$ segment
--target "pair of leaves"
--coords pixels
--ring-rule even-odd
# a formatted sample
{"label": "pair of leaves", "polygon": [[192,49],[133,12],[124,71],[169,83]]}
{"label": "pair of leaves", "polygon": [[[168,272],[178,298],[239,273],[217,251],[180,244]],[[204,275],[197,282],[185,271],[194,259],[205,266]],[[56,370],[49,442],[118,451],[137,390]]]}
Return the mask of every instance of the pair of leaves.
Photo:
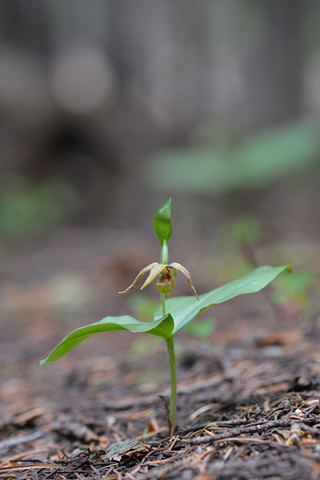
{"label": "pair of leaves", "polygon": [[59,343],[53,350],[46,359],[42,360],[39,364],[43,365],[48,362],[54,362],[69,352],[79,344],[96,333],[120,330],[126,330],[135,333],[147,333],[162,337],[167,341],[191,321],[200,313],[215,304],[224,302],[239,295],[257,292],[261,290],[273,280],[281,273],[286,271],[291,272],[290,267],[286,266],[275,267],[263,266],[258,268],[246,275],[221,287],[199,296],[199,301],[194,297],[177,297],[166,301],[166,309],[168,313],[162,317],[161,310],[157,311],[153,322],[147,323],[142,322],[128,315],[116,317],[107,317],[98,322],[77,329],[72,332]]}

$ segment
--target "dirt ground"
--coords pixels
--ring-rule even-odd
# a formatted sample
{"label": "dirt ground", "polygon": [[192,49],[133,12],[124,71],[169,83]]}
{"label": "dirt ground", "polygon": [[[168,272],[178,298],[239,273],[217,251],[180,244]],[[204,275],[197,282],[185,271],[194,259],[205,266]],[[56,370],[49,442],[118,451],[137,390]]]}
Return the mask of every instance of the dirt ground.
{"label": "dirt ground", "polygon": [[[0,415],[0,479],[111,479],[194,479],[198,480],[265,479],[320,479],[320,388],[319,319],[316,310],[301,309],[292,303],[281,310],[272,309],[265,293],[245,296],[206,312],[206,318],[215,318],[216,328],[203,339],[184,332],[177,335],[178,387],[177,431],[170,439],[167,428],[164,399],[169,393],[168,365],[163,339],[117,332],[95,336],[56,363],[40,367],[39,363],[62,337],[76,327],[96,321],[109,314],[129,313],[128,299],[117,296],[117,291],[126,287],[140,268],[149,263],[154,252],[148,245],[148,238],[128,232],[111,232],[62,229],[36,241],[19,243],[3,248],[1,260]],[[177,293],[186,293],[181,283]],[[195,271],[194,282],[199,278],[199,271]],[[190,262],[202,269],[195,259]]]}

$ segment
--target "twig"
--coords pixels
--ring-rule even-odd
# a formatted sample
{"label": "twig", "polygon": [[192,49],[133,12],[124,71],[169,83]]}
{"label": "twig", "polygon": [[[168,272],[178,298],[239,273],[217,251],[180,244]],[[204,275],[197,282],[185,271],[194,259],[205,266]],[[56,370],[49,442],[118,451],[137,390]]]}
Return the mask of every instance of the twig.
{"label": "twig", "polygon": [[[199,437],[187,440],[181,440],[181,444],[195,445],[199,445],[207,443],[214,443],[220,440],[233,438],[241,435],[242,434],[250,434],[262,432],[267,430],[281,427],[282,428],[286,428],[290,427],[294,423],[300,423],[295,420],[287,418],[272,421],[262,422],[258,422],[254,425],[243,426],[238,428],[235,428],[230,431],[217,434],[214,436],[207,436]],[[301,423],[309,423],[309,421],[312,423],[316,421],[316,419],[304,419]]]}

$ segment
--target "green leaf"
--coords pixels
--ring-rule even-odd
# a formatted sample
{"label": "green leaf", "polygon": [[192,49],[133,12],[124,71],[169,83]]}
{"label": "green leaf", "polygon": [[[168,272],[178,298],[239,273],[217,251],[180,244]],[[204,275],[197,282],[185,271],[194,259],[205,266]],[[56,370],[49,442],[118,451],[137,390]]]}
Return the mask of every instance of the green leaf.
{"label": "green leaf", "polygon": [[303,270],[305,271],[296,272],[289,276],[281,277],[275,281],[275,288],[272,294],[272,299],[276,305],[281,305],[285,303],[294,301],[302,305],[307,303],[307,300],[310,295],[308,295],[308,289],[317,282],[317,276],[315,271],[309,270]]}
{"label": "green leaf", "polygon": [[167,314],[164,317],[160,312],[156,312],[154,321],[149,323],[141,322],[128,315],[116,317],[107,317],[96,323],[76,329],[64,338],[53,350],[48,357],[40,362],[42,366],[48,362],[54,362],[69,352],[79,344],[96,333],[120,330],[126,330],[135,333],[149,333],[163,338],[168,341],[171,338],[180,330],[191,321],[200,313],[212,305],[221,303],[242,294],[253,293],[262,289],[281,273],[285,271],[290,272],[290,267],[286,266],[274,267],[264,266],[258,268],[241,278],[209,292],[199,296],[199,301],[194,297],[179,297],[172,299],[166,301]]}
{"label": "green leaf", "polygon": [[135,333],[144,333],[144,332],[159,336],[167,340],[172,337],[173,327],[173,320],[170,314],[167,315],[158,320],[147,323],[141,322],[132,317],[127,315],[123,316],[115,317],[110,316],[90,325],[78,328],[65,337],[52,351],[46,359],[40,361],[41,366],[48,362],[53,362],[65,355],[86,339],[97,333],[120,330],[126,330]]}
{"label": "green leaf", "polygon": [[197,193],[217,195],[240,190],[251,190],[260,189],[280,179],[299,174],[315,164],[319,156],[320,147],[319,138],[315,129],[307,121],[297,121],[266,130],[247,139],[241,144],[225,151],[214,148],[195,146],[169,151],[158,154],[151,160],[145,173],[148,184],[162,190],[180,190]]}
{"label": "green leaf", "polygon": [[[286,271],[290,272],[291,270],[289,266],[272,267],[268,266],[263,266],[254,270],[248,274],[238,279],[205,294],[199,295],[199,301],[193,297],[178,297],[166,301],[166,310],[172,316],[174,323],[173,335],[194,319],[198,314],[215,304],[224,302],[239,295],[257,292],[265,287],[281,273]],[[159,320],[161,316],[161,309],[155,315],[155,320]]]}
{"label": "green leaf", "polygon": [[230,189],[230,175],[229,158],[225,155],[213,149],[197,147],[187,147],[189,148],[179,149],[158,154],[153,158],[145,174],[147,182],[160,189],[170,191],[175,190],[182,191],[180,190],[196,193],[223,193]]}
{"label": "green leaf", "polygon": [[154,227],[161,246],[163,245],[163,241],[169,241],[171,237],[172,233],[171,214],[171,197],[155,214],[154,217]]}
{"label": "green leaf", "polygon": [[230,159],[234,169],[234,182],[242,188],[251,189],[257,189],[294,173],[298,174],[309,165],[314,164],[318,157],[319,153],[319,139],[316,133],[308,123],[303,121],[299,121],[271,129],[261,133],[243,143],[232,153]]}

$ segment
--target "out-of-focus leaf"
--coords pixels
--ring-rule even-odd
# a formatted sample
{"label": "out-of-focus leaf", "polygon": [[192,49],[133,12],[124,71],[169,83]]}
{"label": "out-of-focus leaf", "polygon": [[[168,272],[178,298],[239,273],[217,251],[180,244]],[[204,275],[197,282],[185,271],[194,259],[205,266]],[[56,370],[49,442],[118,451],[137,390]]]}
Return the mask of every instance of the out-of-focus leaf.
{"label": "out-of-focus leaf", "polygon": [[229,189],[230,180],[228,160],[223,154],[213,150],[190,147],[185,149],[170,151],[157,155],[151,163],[148,174],[151,183],[157,187],[172,191],[176,189],[183,189],[189,192],[223,193],[224,191]]}
{"label": "out-of-focus leaf", "polygon": [[272,296],[275,303],[279,305],[283,304],[288,301],[293,300],[301,304],[305,303],[307,300],[307,294],[309,287],[315,284],[316,280],[316,275],[314,271],[308,270],[303,270],[305,271],[295,272],[289,276],[280,277],[276,280],[275,284],[275,288]]}
{"label": "out-of-focus leaf", "polygon": [[186,331],[191,334],[201,339],[203,339],[208,338],[211,333],[215,330],[216,326],[216,322],[212,319],[200,319],[202,320],[197,320],[186,325]]}
{"label": "out-of-focus leaf", "polygon": [[153,317],[155,311],[158,310],[159,302],[152,300],[147,297],[140,294],[133,295],[129,300],[129,304],[132,309],[136,315],[144,321],[151,321]]}
{"label": "out-of-focus leaf", "polygon": [[315,131],[313,131],[307,123],[295,123],[282,127],[278,127],[247,141],[233,152],[230,160],[234,167],[234,183],[245,188],[258,188],[278,179],[286,175],[290,175],[299,171],[314,162],[319,151],[320,144]]}
{"label": "out-of-focus leaf", "polygon": [[14,239],[26,235],[31,235],[36,234],[57,223],[67,215],[74,204],[73,194],[68,187],[48,182],[41,185],[34,185],[24,177],[15,175],[7,178],[1,190],[0,197],[0,235],[4,238]]}
{"label": "out-of-focus leaf", "polygon": [[149,163],[148,176],[148,182],[152,183],[155,187],[172,191],[178,189],[190,192],[198,192],[212,194],[221,194],[237,190],[259,189],[281,178],[289,176],[305,169],[316,161],[320,152],[320,142],[317,134],[308,123],[302,121],[289,124],[266,131],[246,140],[240,145],[225,152],[212,148],[191,147],[162,153],[153,158]]}
{"label": "out-of-focus leaf", "polygon": [[246,215],[244,216],[240,216],[236,221],[231,224],[228,234],[230,233],[235,241],[240,242],[253,242],[257,240],[260,236],[262,230],[262,226],[261,222],[259,218],[252,216]]}

